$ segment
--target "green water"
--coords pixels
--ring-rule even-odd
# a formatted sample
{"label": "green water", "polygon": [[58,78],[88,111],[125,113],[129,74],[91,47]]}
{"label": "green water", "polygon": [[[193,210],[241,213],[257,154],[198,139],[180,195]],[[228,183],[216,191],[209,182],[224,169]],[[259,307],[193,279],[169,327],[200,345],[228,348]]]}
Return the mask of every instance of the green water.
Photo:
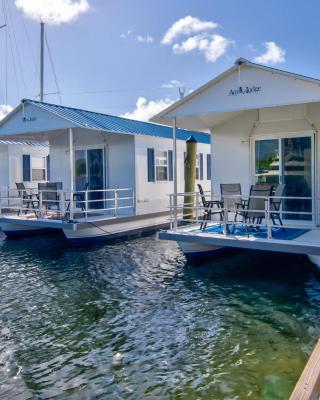
{"label": "green water", "polygon": [[51,237],[9,241],[0,238],[0,399],[251,399],[287,399],[320,333],[320,284],[307,260],[301,256],[286,256],[277,254],[243,253],[225,258],[206,266],[196,268],[188,266],[174,242],[156,242],[152,236],[108,246],[73,250],[68,248],[60,238]]}

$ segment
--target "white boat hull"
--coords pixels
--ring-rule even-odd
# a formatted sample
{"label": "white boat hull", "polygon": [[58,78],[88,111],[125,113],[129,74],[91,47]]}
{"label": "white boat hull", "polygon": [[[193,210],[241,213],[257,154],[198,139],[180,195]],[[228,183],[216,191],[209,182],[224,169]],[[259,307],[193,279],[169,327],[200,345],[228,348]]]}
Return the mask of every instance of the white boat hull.
{"label": "white boat hull", "polygon": [[49,228],[40,227],[36,227],[28,225],[21,224],[7,223],[1,223],[1,231],[9,238],[17,238],[29,236],[34,236],[39,235],[45,233],[52,232],[53,230]]}
{"label": "white boat hull", "polygon": [[309,260],[314,264],[320,269],[320,256],[316,255],[308,255]]}
{"label": "white boat hull", "polygon": [[195,261],[206,258],[211,258],[218,255],[223,251],[227,249],[226,247],[222,246],[209,245],[205,244],[188,242],[177,242],[180,248],[183,252],[188,260],[191,261]]}
{"label": "white boat hull", "polygon": [[93,244],[102,241],[110,241],[118,239],[124,239],[133,236],[138,236],[144,234],[151,233],[161,228],[166,228],[168,225],[168,219],[167,215],[149,215],[145,215],[112,219],[108,219],[96,221],[87,221],[87,222],[75,225],[75,229],[63,229],[64,234],[69,243],[74,246],[80,246]]}

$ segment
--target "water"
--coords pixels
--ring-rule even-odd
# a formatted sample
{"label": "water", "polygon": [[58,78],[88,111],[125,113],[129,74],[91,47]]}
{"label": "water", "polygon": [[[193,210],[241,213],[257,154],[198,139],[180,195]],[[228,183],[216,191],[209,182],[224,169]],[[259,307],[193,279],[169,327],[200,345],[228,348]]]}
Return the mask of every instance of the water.
{"label": "water", "polygon": [[299,256],[290,257],[277,254],[243,253],[224,258],[209,265],[196,268],[185,265],[184,257],[173,242],[156,242],[153,237],[142,238],[109,246],[72,250],[59,237],[47,237],[14,241],[8,241],[0,238],[0,399],[203,399],[287,399],[320,333],[320,283],[307,260]]}

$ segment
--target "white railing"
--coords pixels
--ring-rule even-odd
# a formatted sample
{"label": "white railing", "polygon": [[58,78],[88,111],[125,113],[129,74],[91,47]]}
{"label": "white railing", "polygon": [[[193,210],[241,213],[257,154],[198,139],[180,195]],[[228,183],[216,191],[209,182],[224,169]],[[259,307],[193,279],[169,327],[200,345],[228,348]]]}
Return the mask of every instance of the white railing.
{"label": "white railing", "polygon": [[112,217],[116,217],[124,215],[134,215],[136,206],[135,193],[133,188],[125,188],[77,191],[53,190],[49,188],[45,190],[40,190],[33,188],[27,188],[20,190],[16,189],[0,188],[0,214],[15,213],[23,218],[28,217],[45,218],[65,220],[72,220],[80,218],[99,217],[103,215]]}
{"label": "white railing", "polygon": [[[249,234],[249,228],[260,229],[261,226],[267,228],[267,238],[272,239],[272,228],[277,227],[303,229],[320,229],[319,222],[320,221],[318,209],[320,204],[320,198],[313,197],[275,196],[254,196],[232,195],[215,196],[210,192],[204,192],[207,205],[204,205],[200,193],[196,192],[184,193],[170,194],[170,230],[176,230],[183,229],[188,225],[200,226],[205,227],[219,222],[223,229],[224,235],[231,235],[236,231],[236,227],[244,226]],[[293,200],[303,207],[307,201],[310,205],[311,211],[288,210],[284,209],[284,203],[289,200]],[[263,199],[264,208],[248,208],[254,199],[261,201]],[[238,201],[238,204],[231,207],[225,204]],[[260,216],[252,217],[257,212]],[[279,208],[275,207],[275,203],[279,204]],[[278,217],[281,219],[282,225],[281,226]]]}

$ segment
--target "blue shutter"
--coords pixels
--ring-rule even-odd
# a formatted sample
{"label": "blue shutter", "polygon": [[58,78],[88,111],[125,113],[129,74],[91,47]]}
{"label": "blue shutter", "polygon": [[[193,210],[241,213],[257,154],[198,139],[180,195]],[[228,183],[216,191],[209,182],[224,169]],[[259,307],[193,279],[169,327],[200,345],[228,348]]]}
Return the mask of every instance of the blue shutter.
{"label": "blue shutter", "polygon": [[211,154],[207,154],[207,180],[211,180]]}
{"label": "blue shutter", "polygon": [[199,171],[200,169],[199,178],[201,180],[203,180],[203,155],[201,152],[199,155]]}
{"label": "blue shutter", "polygon": [[148,176],[148,182],[154,182],[155,180],[155,153],[153,148],[148,148],[147,151],[147,158]]}
{"label": "blue shutter", "polygon": [[26,182],[31,180],[31,170],[30,155],[23,155],[23,181],[25,181]]}
{"label": "blue shutter", "polygon": [[168,160],[169,176],[169,181],[173,181],[173,152],[174,151],[170,150],[168,152]]}
{"label": "blue shutter", "polygon": [[46,159],[47,169],[47,181],[50,181],[50,155],[48,155]]}

